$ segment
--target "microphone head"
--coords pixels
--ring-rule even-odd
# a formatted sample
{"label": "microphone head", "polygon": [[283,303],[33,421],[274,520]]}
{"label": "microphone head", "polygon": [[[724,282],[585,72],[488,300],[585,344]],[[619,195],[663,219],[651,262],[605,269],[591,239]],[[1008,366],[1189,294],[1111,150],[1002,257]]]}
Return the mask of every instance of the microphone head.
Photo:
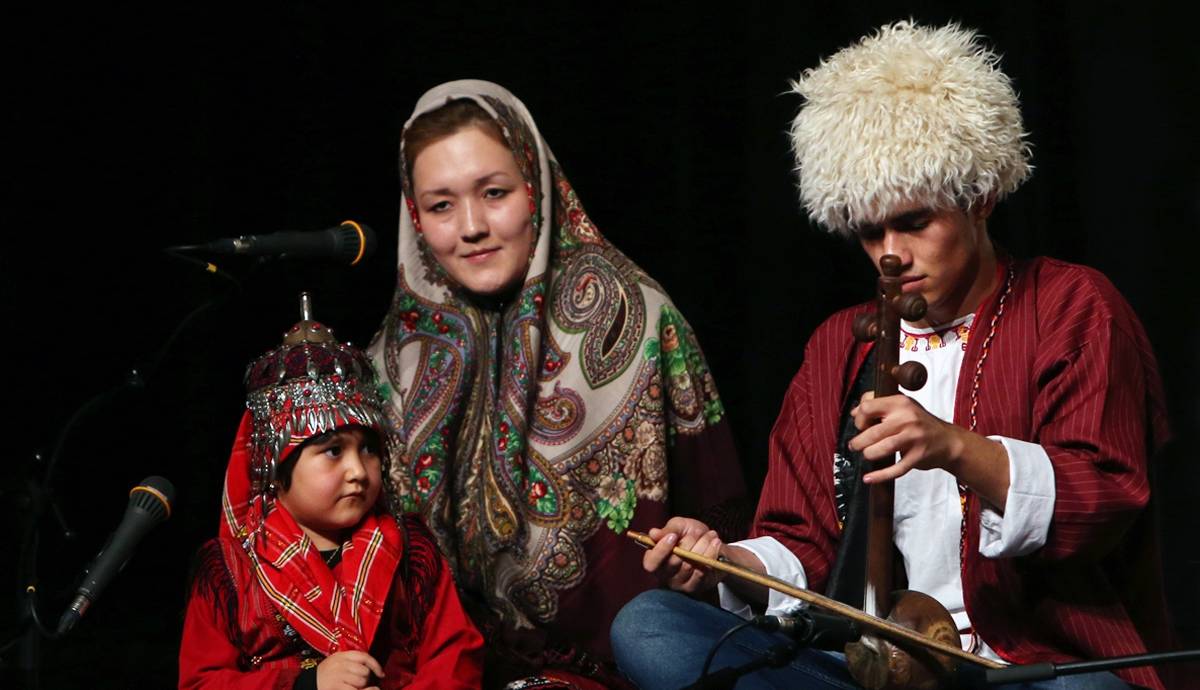
{"label": "microphone head", "polygon": [[130,508],[138,508],[144,511],[154,518],[155,524],[164,521],[170,517],[172,505],[175,498],[175,488],[169,480],[160,476],[149,476],[131,490],[130,495]]}
{"label": "microphone head", "polygon": [[355,265],[370,257],[376,248],[376,237],[370,227],[348,219],[335,229],[336,239],[337,261]]}
{"label": "microphone head", "polygon": [[167,251],[176,254],[220,254],[283,258],[322,258],[353,266],[371,256],[377,246],[374,232],[367,226],[348,219],[338,226],[315,232],[286,231],[263,235],[252,235],[221,239],[198,245],[182,245],[169,247]]}

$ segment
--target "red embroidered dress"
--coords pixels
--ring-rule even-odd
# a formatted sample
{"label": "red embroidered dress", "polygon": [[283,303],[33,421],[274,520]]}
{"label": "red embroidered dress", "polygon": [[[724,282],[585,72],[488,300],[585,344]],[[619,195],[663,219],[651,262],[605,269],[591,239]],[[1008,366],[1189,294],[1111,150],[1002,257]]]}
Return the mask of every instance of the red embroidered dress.
{"label": "red embroidered dress", "polygon": [[[384,512],[367,516],[344,545],[340,559],[331,570],[282,505],[276,505],[267,517],[265,528],[252,556],[238,538],[227,529],[201,549],[186,614],[180,657],[180,688],[292,688],[302,669],[337,651],[356,649],[369,652],[385,668],[381,688],[471,688],[480,685],[482,639],[460,606],[449,571],[428,532],[415,517],[405,517],[400,525]],[[227,495],[243,492],[249,483],[229,479],[248,476],[247,449],[249,414],[238,434],[227,480]],[[333,615],[329,606],[339,600],[346,602]]]}
{"label": "red embroidered dress", "polygon": [[[315,688],[315,669],[324,658],[348,650],[368,653],[384,668],[379,687],[477,688],[481,680],[482,640],[461,607],[447,567],[430,535],[415,518],[393,519],[381,500],[350,513],[337,551],[327,561],[278,497],[276,466],[310,439],[351,425],[379,430],[382,412],[374,372],[363,354],[348,344],[339,344],[327,327],[311,319],[308,295],[301,295],[303,319],[286,334],[282,345],[254,361],[246,371],[247,405],[226,471],[219,536],[202,547],[189,599],[179,659],[181,688],[292,688],[299,680]],[[377,480],[369,473],[333,475],[342,484],[356,483],[378,496]],[[386,458],[381,458],[380,472],[386,471]]]}

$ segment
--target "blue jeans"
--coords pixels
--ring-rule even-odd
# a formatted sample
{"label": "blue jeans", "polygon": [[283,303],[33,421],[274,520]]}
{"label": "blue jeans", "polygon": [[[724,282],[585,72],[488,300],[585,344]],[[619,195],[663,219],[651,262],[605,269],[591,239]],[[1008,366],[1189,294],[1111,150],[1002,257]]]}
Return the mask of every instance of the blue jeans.
{"label": "blue jeans", "polygon": [[[677,690],[697,682],[707,653],[723,633],[744,621],[733,614],[675,592],[654,589],[640,595],[624,607],[615,619],[611,632],[613,651],[621,671],[643,690]],[[843,654],[803,648],[790,662],[779,668],[761,668],[741,677],[735,686],[738,690],[799,688],[856,690],[860,687],[850,678]],[[710,667],[710,673],[726,668],[741,666],[760,658],[768,649],[789,642],[785,636],[747,627],[721,645]],[[1129,686],[1110,672],[1059,677],[1053,680],[1019,685],[992,686],[1000,690],[1128,690]]]}

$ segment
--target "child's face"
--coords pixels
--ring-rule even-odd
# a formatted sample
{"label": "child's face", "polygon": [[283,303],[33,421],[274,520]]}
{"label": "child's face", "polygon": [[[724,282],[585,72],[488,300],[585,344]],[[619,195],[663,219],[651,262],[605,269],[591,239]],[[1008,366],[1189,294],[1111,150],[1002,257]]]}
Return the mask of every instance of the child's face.
{"label": "child's face", "polygon": [[319,549],[332,549],[341,545],[347,531],[357,525],[374,507],[379,496],[381,484],[381,460],[370,434],[359,427],[342,427],[324,439],[310,443],[302,448],[292,472],[290,487],[279,491],[278,498]]}

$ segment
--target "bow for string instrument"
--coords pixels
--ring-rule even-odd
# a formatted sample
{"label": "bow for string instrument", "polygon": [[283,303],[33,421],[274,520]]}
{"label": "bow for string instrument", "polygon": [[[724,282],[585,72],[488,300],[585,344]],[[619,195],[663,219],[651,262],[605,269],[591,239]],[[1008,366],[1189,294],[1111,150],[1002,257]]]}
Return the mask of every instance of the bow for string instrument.
{"label": "bow for string instrument", "polygon": [[[894,480],[880,483],[860,485],[859,490],[865,490],[868,515],[866,572],[863,605],[865,613],[891,621],[929,638],[957,648],[960,644],[956,625],[947,610],[931,596],[915,591],[893,591],[893,534]],[[900,257],[888,254],[880,258],[881,274],[877,280],[876,309],[859,315],[853,325],[854,336],[861,342],[874,342],[874,396],[878,398],[897,394],[901,386],[908,390],[917,390],[924,385],[928,374],[918,362],[899,363],[899,331],[901,318],[911,321],[922,319],[927,309],[926,301],[917,293],[903,294]],[[891,638],[870,635],[845,646],[850,675],[868,690],[911,688],[929,690],[947,684],[956,669],[953,659],[943,654],[931,653],[927,648],[896,644]]]}
{"label": "bow for string instrument", "polygon": [[[962,650],[957,639],[949,643],[927,637],[918,632],[891,621],[866,614],[858,609],[841,602],[805,589],[798,588],[785,581],[741,567],[722,559],[715,559],[675,546],[671,552],[684,560],[718,570],[777,591],[853,621],[863,628],[909,648],[918,648],[975,664],[988,669],[1003,669],[1005,665]],[[647,549],[655,547],[656,542],[644,533],[628,530],[625,535]]]}

